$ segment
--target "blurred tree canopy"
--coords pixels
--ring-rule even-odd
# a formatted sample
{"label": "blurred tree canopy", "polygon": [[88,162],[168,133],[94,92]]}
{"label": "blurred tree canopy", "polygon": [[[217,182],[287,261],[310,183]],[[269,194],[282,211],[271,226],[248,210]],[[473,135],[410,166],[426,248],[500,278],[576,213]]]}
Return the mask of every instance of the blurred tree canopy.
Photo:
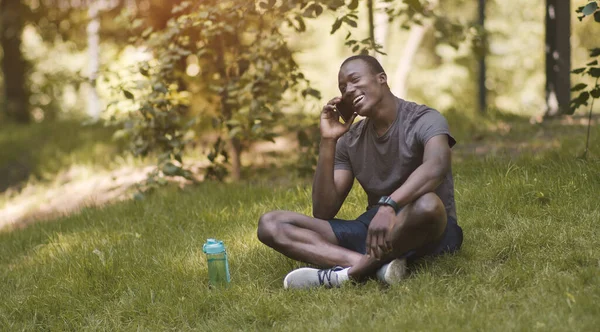
{"label": "blurred tree canopy", "polygon": [[[404,85],[402,95],[442,110],[456,109],[464,113],[477,108],[477,59],[487,55],[488,72],[485,83],[491,107],[529,114],[544,112],[544,2],[488,2],[485,31],[478,25],[477,1],[399,0],[294,0],[221,1],[99,0],[0,0],[2,32],[2,83],[4,90],[0,112],[4,118],[22,122],[45,121],[67,117],[84,117],[90,91],[97,91],[102,111],[102,119],[123,126],[115,136],[128,139],[135,155],[158,157],[158,167],[152,178],[157,184],[162,176],[190,176],[183,162],[187,149],[202,150],[207,161],[206,177],[222,179],[231,171],[233,178],[241,177],[242,155],[255,141],[272,141],[276,136],[291,133],[297,137],[309,170],[313,163],[318,133],[317,123],[321,92],[329,98],[338,93],[332,81],[340,61],[351,54],[370,53],[378,56],[389,72],[396,70],[394,85]],[[598,44],[591,27],[573,26],[573,62],[588,56],[581,51]],[[588,79],[586,91],[579,84],[573,87],[582,94],[571,104],[574,109],[596,93]],[[93,65],[93,42],[91,24],[95,19],[98,23],[97,67]]]}

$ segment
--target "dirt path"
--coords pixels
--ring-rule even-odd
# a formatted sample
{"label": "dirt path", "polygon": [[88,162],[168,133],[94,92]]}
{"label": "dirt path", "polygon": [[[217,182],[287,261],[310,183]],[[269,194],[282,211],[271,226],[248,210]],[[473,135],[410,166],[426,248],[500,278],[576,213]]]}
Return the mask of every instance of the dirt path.
{"label": "dirt path", "polygon": [[4,193],[9,197],[6,203],[0,209],[0,230],[7,227],[12,228],[22,228],[33,222],[70,214],[86,206],[100,206],[107,203],[125,199],[131,197],[134,185],[144,179],[147,173],[151,171],[151,167],[136,168],[132,167],[126,167],[113,171],[93,172],[84,167],[73,166],[68,170],[58,175],[52,183],[44,184],[28,184],[19,193]]}

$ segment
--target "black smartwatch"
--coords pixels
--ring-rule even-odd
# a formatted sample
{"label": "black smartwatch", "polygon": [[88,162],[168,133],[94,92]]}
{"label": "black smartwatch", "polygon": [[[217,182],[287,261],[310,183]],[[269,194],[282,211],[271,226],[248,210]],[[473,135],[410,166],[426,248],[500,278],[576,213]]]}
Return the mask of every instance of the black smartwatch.
{"label": "black smartwatch", "polygon": [[394,209],[395,213],[398,213],[400,209],[400,207],[391,197],[387,196],[382,196],[378,202],[377,205],[386,205],[391,207]]}

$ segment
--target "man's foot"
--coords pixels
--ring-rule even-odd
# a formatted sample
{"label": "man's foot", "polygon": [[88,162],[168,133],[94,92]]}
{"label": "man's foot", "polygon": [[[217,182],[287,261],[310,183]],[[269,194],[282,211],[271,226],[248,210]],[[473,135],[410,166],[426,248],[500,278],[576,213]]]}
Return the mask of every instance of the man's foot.
{"label": "man's foot", "polygon": [[344,282],[348,280],[348,272],[349,268],[345,268],[337,266],[330,269],[300,268],[288,273],[284,280],[284,288],[304,289],[322,286],[329,288],[334,287],[339,287]]}
{"label": "man's foot", "polygon": [[402,258],[403,259],[395,259],[389,263],[382,266],[376,273],[377,279],[391,285],[399,283],[406,275],[407,269],[406,259]]}

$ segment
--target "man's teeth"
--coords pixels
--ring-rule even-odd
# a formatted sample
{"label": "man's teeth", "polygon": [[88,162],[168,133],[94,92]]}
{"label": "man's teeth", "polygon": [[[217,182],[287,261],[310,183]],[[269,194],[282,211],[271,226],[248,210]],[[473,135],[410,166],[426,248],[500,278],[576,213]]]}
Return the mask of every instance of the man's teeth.
{"label": "man's teeth", "polygon": [[355,105],[359,102],[364,98],[364,95],[362,95],[357,97],[353,100],[353,104]]}

